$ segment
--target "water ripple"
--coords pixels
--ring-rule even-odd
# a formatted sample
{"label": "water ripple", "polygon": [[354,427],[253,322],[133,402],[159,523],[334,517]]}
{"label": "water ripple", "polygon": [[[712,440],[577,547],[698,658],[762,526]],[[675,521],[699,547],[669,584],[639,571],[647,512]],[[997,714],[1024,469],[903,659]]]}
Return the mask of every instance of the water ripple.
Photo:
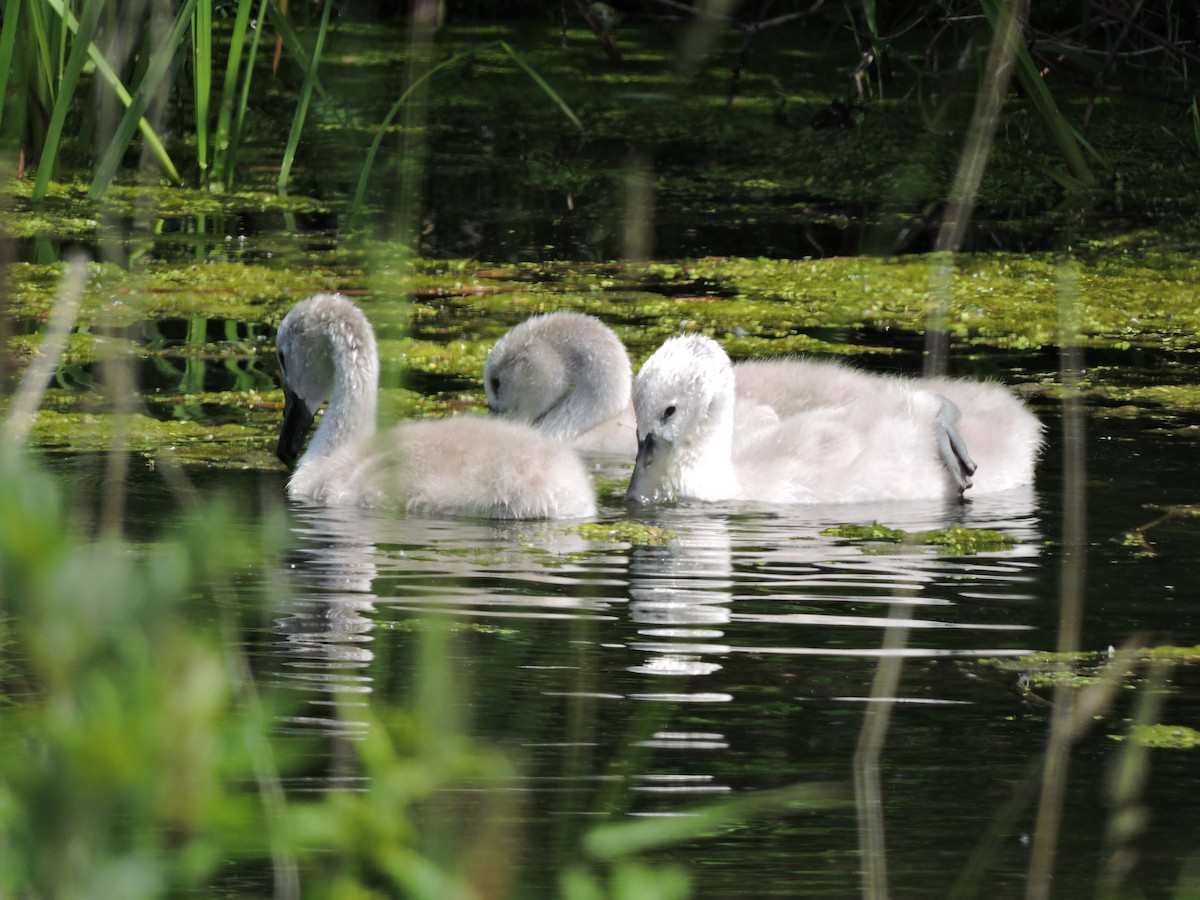
{"label": "water ripple", "polygon": [[[519,743],[533,758],[520,790],[554,795],[590,785],[601,771],[567,762],[578,757],[600,761],[635,753],[636,767],[620,780],[630,795],[629,815],[672,815],[687,795],[730,791],[721,763],[769,711],[863,708],[871,702],[871,674],[878,659],[899,657],[913,666],[1027,653],[1045,641],[1031,611],[1041,573],[1041,541],[1033,496],[994,498],[966,505],[926,504],[784,509],[677,506],[643,516],[676,534],[665,547],[639,547],[586,541],[566,526],[399,519],[353,511],[298,510],[293,529],[296,545],[286,571],[303,600],[278,611],[271,678],[302,700],[280,725],[288,733],[317,735],[331,741],[360,740],[369,728],[343,703],[354,694],[415,691],[410,664],[428,627],[450,628],[452,666],[508,707],[549,726]],[[1010,550],[957,558],[937,548],[864,543],[821,535],[832,524],[876,521],[911,531],[957,526],[1004,530],[1021,541]],[[969,680],[927,679],[887,701],[908,707],[950,710],[974,706]],[[516,725],[501,710],[479,709],[476,714],[499,734]],[[590,732],[568,724],[596,720]],[[578,815],[577,808],[547,814]]]}

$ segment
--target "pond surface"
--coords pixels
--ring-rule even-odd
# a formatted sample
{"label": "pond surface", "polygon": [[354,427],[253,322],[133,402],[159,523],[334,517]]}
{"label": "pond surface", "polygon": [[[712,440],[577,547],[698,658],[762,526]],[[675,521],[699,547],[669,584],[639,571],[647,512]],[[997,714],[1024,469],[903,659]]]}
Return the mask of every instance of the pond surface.
{"label": "pond surface", "polygon": [[[660,546],[590,538],[566,524],[405,519],[284,504],[285,473],[271,454],[281,409],[273,331],[291,303],[316,290],[344,289],[365,307],[381,338],[386,417],[479,410],[483,359],[491,342],[528,314],[565,307],[595,312],[615,326],[637,362],[681,328],[713,333],[738,357],[795,351],[854,357],[873,371],[917,372],[935,264],[924,258],[793,260],[821,245],[778,199],[724,227],[723,209],[673,202],[659,220],[658,250],[684,257],[641,264],[546,262],[562,256],[605,259],[621,250],[615,164],[587,214],[550,210],[587,181],[548,189],[538,180],[555,155],[516,164],[512,103],[495,107],[486,122],[448,113],[431,161],[430,200],[445,201],[431,219],[424,259],[336,232],[336,216],[314,199],[263,213],[257,194],[223,198],[214,213],[162,214],[152,232],[34,231],[12,267],[6,338],[11,359],[36,353],[57,280],[60,240],[83,237],[106,264],[95,265],[78,324],[33,432],[50,465],[80,496],[111,490],[96,454],[114,443],[129,453],[127,532],[135,542],[154,542],[173,497],[164,457],[177,462],[202,495],[230,493],[254,509],[253,527],[283,510],[290,541],[283,559],[240,578],[244,644],[259,683],[287,697],[275,730],[289,796],[363,791],[371,776],[354,751],[378,724],[366,709],[435,706],[448,731],[502,750],[513,766],[507,779],[464,778],[417,811],[419,839],[432,857],[476,850],[515,897],[559,897],[558,876],[577,861],[597,824],[690,816],[731,800],[766,798],[716,820],[703,839],[683,839],[648,855],[687,868],[697,897],[858,897],[864,864],[881,868],[895,897],[1023,896],[1053,692],[1039,676],[1057,643],[1064,550],[1059,299],[1071,298],[1085,348],[1087,557],[1079,675],[1092,676],[1114,648],[1200,645],[1198,520],[1181,515],[1146,532],[1148,546],[1129,546],[1126,534],[1197,498],[1199,266],[1190,243],[1144,232],[1070,254],[961,256],[948,280],[952,374],[996,378],[1024,394],[1048,427],[1036,489],[948,504],[777,507],[684,505],[631,514],[620,500],[629,465],[595,460],[602,522],[636,521],[669,530]],[[1089,896],[1118,851],[1131,851],[1125,883],[1147,897],[1172,896],[1196,860],[1200,780],[1194,749],[1152,749],[1141,796],[1145,825],[1120,836],[1109,787],[1145,685],[1141,663],[1072,751],[1054,895]],[[941,547],[832,537],[828,527],[876,522],[912,533],[955,527],[998,530],[1016,539],[1011,548],[966,554]],[[855,760],[881,665],[901,662],[879,763],[880,803],[856,805]],[[1200,728],[1194,651],[1171,670],[1160,722]],[[138,389],[123,438],[106,391],[111,362],[129,362]],[[320,183],[320,141],[297,181]],[[777,259],[702,258],[737,247]],[[687,157],[672,157],[671,178],[691,185]],[[460,160],[463,134],[491,149]],[[836,137],[865,155],[874,148],[851,132]],[[62,197],[61,223],[87,220]],[[624,160],[629,146],[611,136],[605,150]],[[862,852],[860,814],[876,845]],[[516,169],[525,181],[497,188]]]}
{"label": "pond surface", "polygon": [[[700,896],[858,896],[862,861],[853,783],[855,755],[879,665],[889,658],[903,663],[878,770],[883,792],[876,822],[887,850],[885,875],[895,896],[1024,896],[1037,779],[1047,737],[1052,690],[1022,679],[1044,667],[1020,658],[1056,646],[1062,555],[1061,422],[1045,407],[1049,439],[1036,487],[966,502],[792,507],[681,505],[635,516],[672,533],[659,547],[587,539],[570,523],[502,523],[421,519],[293,505],[286,509],[291,546],[278,567],[246,577],[240,596],[253,627],[244,636],[259,683],[286,696],[277,724],[277,744],[303,761],[283,778],[290,795],[364,790],[370,777],[351,750],[377,722],[362,714],[368,704],[412,708],[428,702],[429,653],[441,655],[443,720],[513,760],[511,777],[479,779],[438,793],[420,814],[431,851],[486,840],[472,820],[482,806],[505,829],[498,865],[521,897],[558,896],[557,880],[599,822],[692,815],[718,802],[776,788],[795,792],[715,828],[708,838],[670,845],[653,858],[684,863]],[[1113,418],[1088,423],[1089,531],[1081,674],[1096,668],[1114,645],[1194,644],[1200,624],[1194,526],[1185,521],[1149,534],[1159,555],[1143,559],[1119,544],[1125,531],[1155,517],[1143,505],[1192,503],[1192,441]],[[1110,858],[1108,782],[1119,759],[1142,679],[1132,675],[1123,694],[1073,750],[1056,896],[1091,896],[1098,868]],[[1200,781],[1193,750],[1154,750],[1141,803],[1148,815],[1128,881],[1149,896],[1170,896],[1194,852]],[[1010,549],[964,555],[933,546],[850,540],[821,533],[834,524],[877,522],[914,533],[953,526],[1000,531],[1017,539]],[[283,492],[284,472],[192,471],[201,492],[232,492],[271,510]],[[1194,725],[1200,712],[1200,688],[1186,663],[1172,672],[1162,721]],[[151,534],[167,499],[155,475],[131,483],[131,530]],[[594,459],[600,485],[619,485],[629,466]],[[630,514],[611,487],[599,521],[623,522]],[[82,457],[53,460],[78,474]]]}
{"label": "pond surface", "polygon": [[[839,786],[838,796],[851,800],[852,763],[879,660],[898,656],[904,663],[881,764],[883,826],[894,895],[946,897],[957,884],[983,897],[1022,895],[1034,806],[1018,804],[991,845],[985,837],[1010,799],[1031,789],[1048,730],[1050,691],[1020,689],[1020,672],[983,661],[1054,648],[1057,630],[1061,491],[1053,434],[1037,490],[976,499],[973,503],[785,508],[676,507],[647,517],[676,535],[661,548],[587,542],[568,527],[409,520],[305,508],[290,511],[295,546],[289,572],[296,592],[259,648],[256,664],[304,698],[287,727],[327,738],[330,765],[292,784],[297,789],[341,790],[354,785],[354,771],[335,765],[337,743],[357,737],[353,703],[367,693],[412,703],[422,632],[434,622],[448,622],[457,719],[467,731],[507,749],[521,777],[496,790],[517,792],[519,896],[552,896],[551,879],[578,853],[579,839],[601,819],[681,815],[740,792],[807,784]],[[1097,435],[1085,647],[1100,654],[1137,631],[1177,642],[1194,643],[1199,615],[1189,601],[1200,585],[1188,557],[1137,562],[1114,543],[1131,517],[1141,523],[1140,502],[1191,500],[1187,490],[1106,489],[1136,456],[1160,485],[1187,485],[1190,450],[1121,429]],[[860,890],[860,856],[854,804],[804,810],[783,804],[721,831],[718,837],[670,849],[665,857],[689,862],[703,896],[853,896]],[[1065,897],[1090,894],[1097,866],[1105,861],[1106,778],[1115,764],[1129,699],[1121,698],[1074,753],[1059,875]],[[1131,881],[1152,896],[1174,887],[1194,845],[1200,779],[1190,751],[1159,750],[1144,798],[1150,818]],[[966,556],[824,536],[830,524],[876,521],[914,532],[954,525],[1001,530],[1019,540],[1011,550]],[[1198,708],[1195,678],[1180,670],[1167,703],[1166,721],[1194,724]],[[609,500],[601,518],[625,517],[622,504]],[[988,849],[981,871],[966,874],[969,859]],[[350,703],[335,714],[338,689]]]}
{"label": "pond surface", "polygon": [[[417,819],[431,856],[501,839],[463,824],[482,815],[504,827],[499,866],[519,897],[550,896],[598,823],[681,816],[773,789],[789,792],[649,856],[686,867],[699,896],[854,896],[863,882],[854,762],[878,669],[888,659],[902,662],[878,769],[883,798],[871,820],[887,853],[869,852],[897,896],[1023,896],[1053,689],[1037,677],[1048,665],[1020,657],[1057,647],[1063,536],[1062,429],[1056,352],[966,330],[952,341],[951,371],[998,378],[1023,391],[1048,428],[1036,489],[958,503],[781,507],[679,505],[632,516],[671,533],[660,547],[588,538],[567,524],[440,521],[284,505],[285,473],[270,454],[281,410],[271,324],[295,296],[256,306],[217,304],[148,317],[161,304],[199,303],[183,289],[122,299],[145,304],[127,325],[81,328],[34,431],[47,447],[63,447],[49,461],[84,494],[104,492],[104,468],[92,452],[113,440],[104,393],[105,342],[120,342],[136,366],[142,413],[131,431],[127,529],[135,540],[154,541],[171,498],[156,461],[174,457],[202,494],[233,493],[266,517],[285,507],[291,546],[279,565],[243,578],[247,647],[258,681],[288,698],[276,724],[286,789],[295,797],[364,789],[370,777],[352,750],[376,724],[362,710],[427,705],[430,653],[442,660],[439,703],[448,728],[507,754],[513,774],[440,791]],[[759,261],[766,287],[718,277],[736,261],[669,266],[676,278],[633,289],[616,269],[435,266],[408,276],[409,304],[377,302],[331,254],[319,276],[354,289],[381,334],[387,416],[479,408],[483,354],[494,339],[530,312],[561,307],[590,309],[611,321],[639,359],[684,321],[716,333],[744,355],[807,346],[864,356],[859,364],[881,371],[916,371],[920,337],[885,323],[895,308],[860,326],[844,312],[866,295],[906,296],[912,276],[897,260],[794,263],[800,301],[770,297],[779,272]],[[1145,533],[1154,556],[1124,545],[1126,533],[1158,518],[1158,509],[1195,503],[1196,365],[1187,338],[1164,327],[1130,348],[1098,326],[1086,374],[1087,566],[1080,675],[1094,674],[1113,647],[1192,646],[1200,642],[1195,520],[1181,516]],[[1154,749],[1143,794],[1146,828],[1115,842],[1108,783],[1120,760],[1143,684],[1141,667],[1073,750],[1057,880],[1062,896],[1087,896],[1118,843],[1136,850],[1128,882],[1151,896],[1168,896],[1194,855],[1200,776],[1191,749]],[[821,533],[833,525],[877,523],[915,533],[956,526],[1001,531],[1017,540],[1011,548],[966,555],[935,546],[840,538]],[[1195,727],[1200,717],[1192,654],[1171,671],[1161,723]],[[1027,259],[1008,270],[984,270],[984,291],[1015,294],[1014,320],[1039,288]],[[593,459],[605,523],[631,517],[620,498],[630,465]],[[821,266],[855,268],[830,301],[802,279]],[[98,323],[110,307],[102,283],[89,316]],[[970,306],[977,262],[960,265]],[[248,277],[269,283],[275,270],[246,265]],[[1176,287],[1167,304],[1186,305],[1186,289]]]}

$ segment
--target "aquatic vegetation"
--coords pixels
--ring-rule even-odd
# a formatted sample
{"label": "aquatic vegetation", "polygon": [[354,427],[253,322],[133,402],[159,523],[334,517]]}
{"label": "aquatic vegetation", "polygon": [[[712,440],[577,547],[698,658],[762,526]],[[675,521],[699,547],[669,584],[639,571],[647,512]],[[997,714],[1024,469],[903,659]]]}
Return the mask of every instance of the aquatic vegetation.
{"label": "aquatic vegetation", "polygon": [[[1063,653],[1048,651],[1026,654],[1013,658],[985,658],[963,665],[979,667],[1018,676],[1020,693],[1026,694],[1035,690],[1044,690],[1059,685],[1075,688],[1083,688],[1116,675],[1133,685],[1139,678],[1140,670],[1149,664],[1193,664],[1200,661],[1200,646],[1185,647],[1169,645],[1125,648],[1120,656],[1112,647],[1102,651],[1089,650],[1072,653]],[[1119,665],[1119,671],[1114,670],[1114,665]]]}
{"label": "aquatic vegetation", "polygon": [[[554,263],[495,265],[465,260],[412,260],[391,290],[425,299],[409,306],[382,298],[364,305],[380,326],[386,400],[397,414],[424,415],[485,408],[480,374],[490,346],[510,325],[536,312],[571,308],[599,315],[613,326],[638,364],[666,338],[683,330],[718,336],[735,357],[794,353],[886,358],[889,371],[918,344],[928,306],[932,261],[925,259],[774,260],[729,258],[627,266]],[[233,365],[227,395],[217,389],[211,367],[205,385],[184,385],[185,401],[203,405],[217,436],[227,422],[241,420],[247,384],[239,373],[253,370],[252,386],[265,393],[274,389],[273,328],[298,295],[364,283],[359,258],[283,268],[232,261],[145,265],[135,278],[113,264],[92,264],[77,329],[69,342],[61,382],[75,389],[80,412],[103,415],[88,399],[91,367],[108,358],[156,359],[178,368],[177,389],[187,359]],[[986,377],[1003,371],[988,358],[1055,345],[1058,326],[1058,268],[1051,257],[959,257],[951,279],[951,345]],[[1196,265],[1174,253],[1141,255],[1124,270],[1103,253],[1081,268],[1082,312],[1094,329],[1083,337],[1088,346],[1113,353],[1195,350],[1200,318],[1189,285]],[[1097,400],[1095,415],[1134,415],[1170,425],[1200,409],[1187,382],[1127,385],[1124,365],[1099,365],[1090,370],[1082,387]],[[29,324],[8,337],[9,358],[27,361],[38,349],[40,322],[50,314],[61,266],[18,263],[9,270],[16,289],[10,310]],[[206,322],[199,341],[163,338],[154,322]],[[1056,397],[1053,379],[1015,385],[1024,392]],[[67,396],[59,396],[58,410],[69,411]],[[162,401],[147,389],[146,403]]]}
{"label": "aquatic vegetation", "polygon": [[898,542],[904,539],[906,532],[874,522],[870,525],[856,525],[846,524],[830,527],[822,530],[821,535],[858,540],[870,540]]}
{"label": "aquatic vegetation", "polygon": [[1130,548],[1137,555],[1143,557],[1157,556],[1159,552],[1150,541],[1149,534],[1151,530],[1173,521],[1200,518],[1200,505],[1190,504],[1173,506],[1165,508],[1149,507],[1161,513],[1156,518],[1125,533],[1122,539],[1123,546]]}
{"label": "aquatic vegetation", "polygon": [[1161,724],[1157,725],[1133,725],[1128,736],[1110,735],[1110,738],[1117,741],[1126,740],[1143,747],[1160,749],[1189,750],[1200,746],[1200,731],[1186,726]]}
{"label": "aquatic vegetation", "polygon": [[216,426],[201,422],[158,419],[140,414],[126,416],[64,412],[43,409],[36,418],[31,437],[39,445],[50,449],[82,453],[108,450],[117,441],[124,441],[129,450],[143,455],[151,462],[161,454],[173,456],[180,461],[210,466],[244,468],[277,468],[273,451],[274,443],[263,425],[227,424]]}
{"label": "aquatic vegetation", "polygon": [[284,196],[257,190],[244,190],[216,193],[203,189],[155,184],[118,182],[109,186],[102,199],[89,198],[85,181],[68,177],[51,183],[44,198],[37,204],[32,203],[32,186],[28,180],[11,179],[4,181],[4,194],[19,212],[4,223],[7,233],[23,237],[87,237],[105,233],[104,216],[129,217],[151,215],[160,221],[188,217],[232,217],[251,213],[316,214],[328,211],[328,205],[310,196]]}
{"label": "aquatic vegetation", "polygon": [[844,524],[823,529],[820,533],[826,536],[865,541],[896,543],[914,546],[937,546],[954,555],[971,555],[983,552],[996,552],[1011,549],[1018,541],[1010,535],[987,529],[952,527],[923,532],[907,532],[874,522],[870,525]]}
{"label": "aquatic vegetation", "polygon": [[1174,662],[1192,664],[1200,662],[1200,645],[1188,647],[1165,645],[1161,645],[1144,649],[1140,654],[1146,659],[1151,661]]}
{"label": "aquatic vegetation", "polygon": [[[251,325],[277,323],[298,294],[336,289],[346,283],[347,273],[317,266],[298,267],[281,278],[280,270],[237,262],[220,260],[181,264],[150,264],[134,275],[113,263],[91,263],[82,307],[77,318],[77,329],[93,326],[119,328],[143,321],[197,317],[236,321]],[[62,266],[15,262],[8,270],[14,296],[9,313],[16,317],[39,320],[49,317]]]}
{"label": "aquatic vegetation", "polygon": [[921,543],[945,547],[948,553],[969,555],[984,552],[993,552],[1011,549],[1017,542],[1016,538],[1002,532],[986,529],[977,529],[957,527],[952,527],[928,532],[920,532],[915,535]]}
{"label": "aquatic vegetation", "polygon": [[614,543],[625,543],[635,546],[664,546],[672,542],[677,535],[673,530],[659,526],[628,520],[615,520],[617,521],[587,523],[571,526],[569,530],[577,533],[587,540],[592,541]]}
{"label": "aquatic vegetation", "polygon": [[380,342],[380,357],[395,361],[403,370],[428,374],[437,373],[469,379],[473,382],[479,382],[485,361],[493,340],[470,340],[430,341],[408,338],[400,340]]}

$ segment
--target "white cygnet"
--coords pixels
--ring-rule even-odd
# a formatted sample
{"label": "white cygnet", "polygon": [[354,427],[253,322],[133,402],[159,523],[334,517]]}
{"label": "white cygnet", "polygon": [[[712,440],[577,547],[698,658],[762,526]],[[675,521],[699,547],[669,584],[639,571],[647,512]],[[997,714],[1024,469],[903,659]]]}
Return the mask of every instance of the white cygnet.
{"label": "white cygnet", "polygon": [[491,348],[484,368],[484,385],[490,412],[526,424],[586,452],[635,456],[637,446],[636,429],[631,400],[632,369],[624,346],[614,332],[595,317],[569,310],[531,317],[510,330]]}
{"label": "white cygnet", "polygon": [[822,361],[797,358],[744,361],[734,366],[739,404],[745,416],[752,405],[773,412],[779,419],[829,408],[861,403],[867,398],[881,409],[888,400],[903,405],[911,394],[930,393],[950,402],[938,413],[936,437],[943,462],[961,490],[972,488],[974,494],[990,493],[1032,483],[1034,469],[1042,443],[1043,426],[1019,398],[1001,384],[962,378],[939,377],[914,379],[863,372],[835,361]]}
{"label": "white cygnet", "polygon": [[[875,408],[884,409],[889,401],[904,406],[914,394],[931,393],[944,401],[936,414],[934,440],[943,464],[961,493],[974,485],[975,493],[991,492],[1030,482],[1041,439],[1042,425],[1003,385],[962,379],[909,379],[863,372],[837,362],[782,357],[736,363],[733,450],[754,443],[788,417],[861,402],[870,397]],[[485,389],[493,412],[531,425],[582,450],[634,457],[636,453],[636,421],[630,393],[631,369],[623,344],[612,330],[595,316],[565,311],[536,316],[514,327],[494,345],[485,367]],[[978,474],[973,455],[987,462]]]}
{"label": "white cygnet", "polygon": [[[276,453],[282,461],[295,467],[287,489],[290,497],[326,505],[380,507],[430,515],[461,515],[508,519],[588,517],[596,513],[594,491],[581,459],[569,448],[525,426],[491,417],[466,416],[405,422],[381,434],[375,433],[379,363],[374,331],[365,316],[350,300],[338,294],[319,294],[297,303],[283,319],[276,340],[285,396],[285,410]],[[305,452],[299,454],[319,408],[327,400],[329,404]]]}
{"label": "white cygnet", "polygon": [[[882,378],[823,363],[804,375],[829,382],[810,385],[807,398],[785,375],[787,365],[804,365],[804,361],[767,361],[777,369],[749,369],[745,396],[737,396],[737,403],[767,411],[735,442],[735,369],[723,349],[709,337],[693,335],[669,339],[645,364],[635,380],[634,399],[640,449],[627,496],[642,503],[677,498],[713,501],[737,499],[782,503],[804,503],[926,499],[960,496],[978,463],[977,493],[1031,483],[1042,427],[1017,399],[990,385],[941,378],[932,383]],[[948,394],[959,387],[967,410],[996,418],[967,421]],[[954,427],[960,422],[970,456]],[[1010,403],[997,401],[994,390],[1004,393]]]}

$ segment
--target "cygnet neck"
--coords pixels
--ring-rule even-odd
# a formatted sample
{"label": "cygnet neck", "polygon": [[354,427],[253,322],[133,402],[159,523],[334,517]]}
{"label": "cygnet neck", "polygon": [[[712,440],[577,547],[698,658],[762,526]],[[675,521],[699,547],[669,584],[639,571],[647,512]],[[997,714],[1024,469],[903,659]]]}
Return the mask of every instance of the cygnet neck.
{"label": "cygnet neck", "polygon": [[326,321],[320,336],[324,344],[321,351],[327,354],[332,367],[332,376],[326,410],[302,460],[328,456],[346,446],[359,444],[373,438],[376,428],[379,364],[376,341],[370,324],[358,309],[347,304],[344,315]]}

